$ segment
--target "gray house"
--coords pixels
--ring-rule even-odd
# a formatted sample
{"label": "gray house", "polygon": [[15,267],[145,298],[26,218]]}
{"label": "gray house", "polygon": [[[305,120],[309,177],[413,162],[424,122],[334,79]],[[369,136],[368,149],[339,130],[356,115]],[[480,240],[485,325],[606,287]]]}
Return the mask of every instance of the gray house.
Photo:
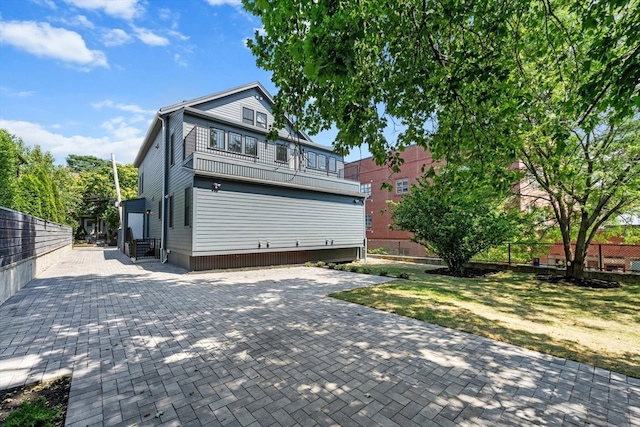
{"label": "gray house", "polygon": [[359,192],[359,183],[344,179],[344,159],[329,148],[314,144],[304,132],[296,132],[290,124],[280,131],[276,142],[265,138],[273,121],[271,95],[257,82],[159,109],[153,121],[134,162],[139,171],[139,199],[124,204],[125,234],[150,248],[157,247],[161,259],[189,270],[201,270],[296,263],[321,260],[331,262],[355,260],[361,255],[364,240],[363,213],[363,194]]}

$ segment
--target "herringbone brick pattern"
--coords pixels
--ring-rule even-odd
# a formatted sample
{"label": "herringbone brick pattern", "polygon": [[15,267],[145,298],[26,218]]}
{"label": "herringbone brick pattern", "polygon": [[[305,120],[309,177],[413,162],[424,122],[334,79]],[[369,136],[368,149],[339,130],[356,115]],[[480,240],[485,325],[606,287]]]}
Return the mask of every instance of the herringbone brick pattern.
{"label": "herringbone brick pattern", "polygon": [[491,425],[640,426],[640,380],[467,334],[327,298],[326,293],[383,282],[384,278],[336,271],[299,267],[199,274],[187,274],[171,266],[152,263],[135,265],[116,250],[74,250],[70,255],[0,306],[0,389],[73,373],[67,426],[311,426],[414,426]]}

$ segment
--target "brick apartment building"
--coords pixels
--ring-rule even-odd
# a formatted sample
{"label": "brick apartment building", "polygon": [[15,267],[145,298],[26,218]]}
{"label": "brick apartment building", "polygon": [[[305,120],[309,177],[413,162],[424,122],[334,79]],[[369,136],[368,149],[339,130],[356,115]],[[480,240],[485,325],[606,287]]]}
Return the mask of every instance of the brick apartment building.
{"label": "brick apartment building", "polygon": [[[382,249],[389,253],[411,256],[426,256],[425,249],[421,245],[411,242],[412,233],[399,230],[394,230],[389,227],[392,222],[387,200],[397,202],[409,191],[411,184],[415,184],[420,176],[434,164],[430,153],[419,147],[414,145],[406,148],[401,156],[404,160],[400,173],[395,173],[386,165],[376,165],[375,160],[371,157],[345,164],[345,178],[357,180],[361,183],[361,192],[370,194],[365,203],[365,224],[369,250]],[[392,191],[380,188],[384,182],[394,187]]]}

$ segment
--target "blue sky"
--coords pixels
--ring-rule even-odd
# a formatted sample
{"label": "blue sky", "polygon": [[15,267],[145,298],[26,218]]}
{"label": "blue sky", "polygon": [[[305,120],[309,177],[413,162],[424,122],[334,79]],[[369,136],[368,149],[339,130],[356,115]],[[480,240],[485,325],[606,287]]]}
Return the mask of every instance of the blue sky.
{"label": "blue sky", "polygon": [[[0,4],[0,127],[20,137],[30,146],[38,145],[53,154],[58,164],[64,164],[67,154],[93,155],[108,159],[113,152],[118,163],[132,163],[153,116],[159,108],[258,80],[274,95],[278,89],[270,82],[270,74],[258,68],[244,41],[262,27],[259,19],[244,11],[238,0],[4,0]],[[318,143],[330,146],[337,132],[330,131],[311,137]],[[355,160],[369,155],[365,148],[351,152],[346,160]]]}

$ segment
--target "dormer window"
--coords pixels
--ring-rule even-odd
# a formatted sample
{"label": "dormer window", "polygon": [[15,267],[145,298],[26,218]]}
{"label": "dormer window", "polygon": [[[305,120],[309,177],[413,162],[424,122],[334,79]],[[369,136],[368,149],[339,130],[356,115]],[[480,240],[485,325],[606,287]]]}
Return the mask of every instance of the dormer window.
{"label": "dormer window", "polygon": [[256,126],[262,128],[266,129],[267,127],[267,117],[266,113],[256,112]]}
{"label": "dormer window", "polygon": [[254,125],[254,110],[244,107],[243,108],[243,123],[247,124]]}

